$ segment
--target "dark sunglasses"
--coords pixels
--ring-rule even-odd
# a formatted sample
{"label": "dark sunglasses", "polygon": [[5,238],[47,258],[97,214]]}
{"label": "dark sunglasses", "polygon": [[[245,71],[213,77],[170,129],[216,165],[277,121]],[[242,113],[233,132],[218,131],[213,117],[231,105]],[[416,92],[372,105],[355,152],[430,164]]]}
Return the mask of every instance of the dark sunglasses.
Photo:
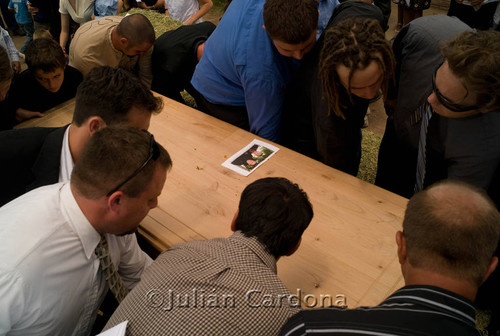
{"label": "dark sunglasses", "polygon": [[464,112],[473,110],[478,109],[477,105],[470,106],[466,106],[459,104],[454,103],[443,95],[442,94],[436,86],[436,76],[438,69],[442,66],[440,65],[435,71],[432,78],[432,84],[433,90],[436,95],[437,98],[442,105],[448,109],[454,112]]}
{"label": "dark sunglasses", "polygon": [[154,139],[153,135],[146,131],[144,131],[150,135],[150,149],[148,157],[146,159],[143,164],[128,177],[122,182],[119,184],[117,186],[107,193],[107,197],[111,196],[114,192],[118,191],[124,185],[132,179],[142,171],[147,165],[151,160],[156,161],[158,158],[160,153],[158,145]]}

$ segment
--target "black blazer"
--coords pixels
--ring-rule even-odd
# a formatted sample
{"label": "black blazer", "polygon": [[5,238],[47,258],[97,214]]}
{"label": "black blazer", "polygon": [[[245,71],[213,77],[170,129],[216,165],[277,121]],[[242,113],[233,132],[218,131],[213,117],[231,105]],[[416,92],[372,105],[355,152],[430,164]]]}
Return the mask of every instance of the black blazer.
{"label": "black blazer", "polygon": [[0,132],[0,207],[5,204],[31,190],[42,186],[57,183],[59,178],[60,161],[62,145],[64,134],[68,126],[56,128],[40,128],[42,127],[19,129]]}

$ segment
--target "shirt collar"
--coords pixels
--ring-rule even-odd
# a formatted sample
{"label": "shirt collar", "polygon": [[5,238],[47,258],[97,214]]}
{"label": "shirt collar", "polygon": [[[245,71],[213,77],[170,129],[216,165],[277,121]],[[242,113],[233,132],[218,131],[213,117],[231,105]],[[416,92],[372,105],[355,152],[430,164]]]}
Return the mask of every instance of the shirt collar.
{"label": "shirt collar", "polygon": [[277,274],[276,258],[271,254],[269,252],[265,246],[255,237],[248,237],[244,235],[241,231],[235,231],[233,235],[228,238],[243,244],[258,256],[266,266],[270,268],[273,272],[273,273]]}
{"label": "shirt collar", "polygon": [[66,182],[61,189],[60,196],[61,208],[68,221],[68,222],[79,238],[82,244],[87,259],[90,259],[93,254],[100,240],[100,235],[89,222],[79,207],[74,197],[70,187],[70,182]]}
{"label": "shirt collar", "polygon": [[71,153],[69,145],[69,131],[71,125],[67,127],[67,128],[64,134],[61,151],[60,161],[59,178],[58,182],[65,182],[70,180],[71,175],[74,165],[73,159]]}

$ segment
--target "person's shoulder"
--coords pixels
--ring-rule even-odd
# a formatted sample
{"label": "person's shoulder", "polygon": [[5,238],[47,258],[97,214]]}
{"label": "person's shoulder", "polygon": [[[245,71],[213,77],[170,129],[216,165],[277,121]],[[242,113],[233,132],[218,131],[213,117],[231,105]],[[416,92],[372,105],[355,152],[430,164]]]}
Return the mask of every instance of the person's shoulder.
{"label": "person's shoulder", "polygon": [[29,152],[30,144],[35,147],[39,148],[43,143],[48,135],[53,133],[57,131],[64,133],[66,126],[61,127],[38,127],[24,128],[2,131],[0,133],[0,156],[3,151],[7,148],[18,148],[16,149],[23,148],[23,153]]}
{"label": "person's shoulder", "polygon": [[83,80],[83,76],[81,72],[77,69],[69,65],[67,65],[65,71],[65,78],[69,77],[69,80],[70,78],[72,82],[78,82],[78,84]]}

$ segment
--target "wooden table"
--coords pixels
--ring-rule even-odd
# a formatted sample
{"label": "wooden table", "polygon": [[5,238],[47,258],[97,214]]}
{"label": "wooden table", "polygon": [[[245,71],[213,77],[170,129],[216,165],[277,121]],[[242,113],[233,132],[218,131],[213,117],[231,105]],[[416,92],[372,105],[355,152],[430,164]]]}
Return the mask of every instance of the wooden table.
{"label": "wooden table", "polygon": [[[301,247],[293,256],[281,258],[278,263],[278,274],[294,295],[300,289],[301,297],[310,306],[314,306],[314,299],[320,300],[322,295],[330,295],[342,302],[345,296],[348,307],[377,304],[403,284],[400,268],[396,254],[395,232],[400,229],[407,200],[283,147],[269,160],[246,178],[221,166],[226,159],[248,144],[257,136],[164,97],[165,108],[159,115],[153,116],[149,131],[155,135],[155,139],[169,151],[173,160],[173,169],[169,174],[157,208],[152,210],[141,224],[140,231],[156,248],[163,249],[185,241],[229,236],[231,219],[237,208],[240,195],[246,185],[259,178],[270,176],[283,176],[300,185],[308,194],[314,209],[314,218],[303,236]],[[71,121],[74,104],[72,100],[47,113],[45,117],[24,122],[20,127],[37,126],[63,126]]]}

